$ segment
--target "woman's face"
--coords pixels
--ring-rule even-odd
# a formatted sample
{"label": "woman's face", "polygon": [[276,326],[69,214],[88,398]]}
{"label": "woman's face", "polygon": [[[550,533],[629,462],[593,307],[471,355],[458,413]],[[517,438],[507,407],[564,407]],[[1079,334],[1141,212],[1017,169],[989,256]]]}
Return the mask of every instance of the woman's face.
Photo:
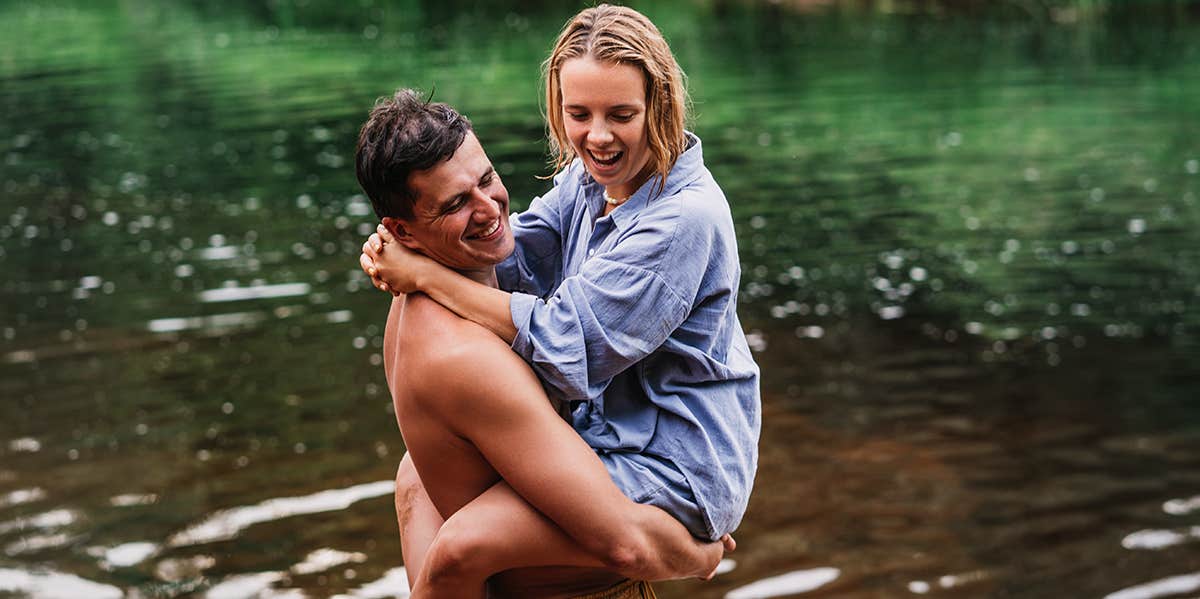
{"label": "woman's face", "polygon": [[646,129],[645,83],[641,70],[631,65],[598,61],[590,56],[567,60],[562,65],[559,73],[562,99],[561,107],[565,131],[572,147],[594,179],[604,186],[609,196],[620,199],[631,196],[649,176],[648,164],[650,155]]}

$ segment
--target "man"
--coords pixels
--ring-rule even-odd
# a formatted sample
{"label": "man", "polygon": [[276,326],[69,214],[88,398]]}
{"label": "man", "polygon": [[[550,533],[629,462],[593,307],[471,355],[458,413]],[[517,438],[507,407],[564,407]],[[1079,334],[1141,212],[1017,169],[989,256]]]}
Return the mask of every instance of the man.
{"label": "man", "polygon": [[[722,544],[696,541],[683,525],[658,508],[633,503],[614,486],[598,457],[554,411],[531,369],[493,333],[459,317],[421,294],[394,298],[385,333],[385,369],[408,452],[397,475],[397,509],[404,553],[414,597],[484,597],[484,581],[494,573],[515,568],[558,567],[508,572],[494,580],[494,591],[513,596],[567,597],[620,585],[623,578],[658,579],[710,575],[722,554]],[[409,89],[377,105],[360,133],[356,163],[357,176],[383,223],[401,245],[424,254],[478,282],[496,286],[495,266],[514,250],[508,223],[508,194],[466,120],[447,105],[426,103]]]}

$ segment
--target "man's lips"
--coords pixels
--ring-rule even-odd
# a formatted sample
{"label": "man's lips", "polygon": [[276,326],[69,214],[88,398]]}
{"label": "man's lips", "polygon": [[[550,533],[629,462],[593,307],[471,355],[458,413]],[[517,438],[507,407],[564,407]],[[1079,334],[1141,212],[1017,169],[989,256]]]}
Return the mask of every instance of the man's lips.
{"label": "man's lips", "polygon": [[489,240],[502,232],[501,220],[497,217],[486,229],[479,233],[468,237],[468,239],[485,240]]}

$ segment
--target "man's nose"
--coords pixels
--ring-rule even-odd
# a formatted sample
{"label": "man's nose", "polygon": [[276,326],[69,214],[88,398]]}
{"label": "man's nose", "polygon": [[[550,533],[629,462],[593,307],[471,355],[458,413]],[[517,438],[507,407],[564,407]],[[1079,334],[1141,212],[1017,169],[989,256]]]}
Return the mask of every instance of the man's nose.
{"label": "man's nose", "polygon": [[499,206],[496,200],[479,188],[476,188],[472,193],[471,203],[472,205],[472,215],[478,222],[486,222],[495,218],[499,213]]}

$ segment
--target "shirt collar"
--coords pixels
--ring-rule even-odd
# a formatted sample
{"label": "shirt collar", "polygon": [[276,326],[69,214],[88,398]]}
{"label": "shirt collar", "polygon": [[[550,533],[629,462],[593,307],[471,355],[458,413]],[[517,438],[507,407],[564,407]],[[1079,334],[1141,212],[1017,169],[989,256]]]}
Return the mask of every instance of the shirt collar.
{"label": "shirt collar", "polygon": [[[665,197],[673,195],[700,176],[704,167],[701,140],[691,132],[685,131],[687,146],[668,174],[667,181],[658,197]],[[656,190],[660,177],[656,175],[649,179],[624,203],[608,215],[618,229],[623,231],[632,224],[634,217],[650,200],[651,194]],[[592,214],[598,218],[603,212],[605,202],[603,187],[595,182],[585,168],[581,168],[580,182],[585,194],[585,200]]]}

